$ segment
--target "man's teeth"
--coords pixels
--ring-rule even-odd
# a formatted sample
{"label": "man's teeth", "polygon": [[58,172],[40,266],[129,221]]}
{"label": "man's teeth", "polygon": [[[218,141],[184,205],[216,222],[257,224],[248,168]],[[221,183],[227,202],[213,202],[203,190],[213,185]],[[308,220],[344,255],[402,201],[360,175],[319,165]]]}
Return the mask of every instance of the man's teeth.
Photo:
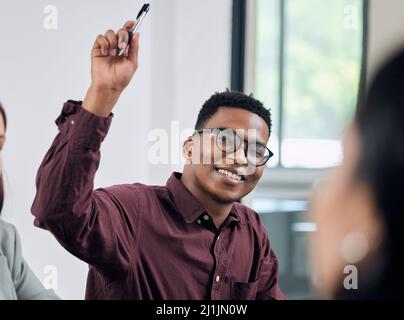
{"label": "man's teeth", "polygon": [[241,176],[240,176],[229,171],[223,169],[219,169],[218,172],[237,181],[240,181],[242,179]]}

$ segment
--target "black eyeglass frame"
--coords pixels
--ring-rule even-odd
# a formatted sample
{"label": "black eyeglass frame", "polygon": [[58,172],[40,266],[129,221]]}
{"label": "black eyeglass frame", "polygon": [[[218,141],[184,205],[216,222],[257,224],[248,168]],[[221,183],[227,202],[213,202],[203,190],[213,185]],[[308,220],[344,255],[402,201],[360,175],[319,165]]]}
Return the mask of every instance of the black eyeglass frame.
{"label": "black eyeglass frame", "polygon": [[[258,145],[265,148],[268,152],[268,156],[266,156],[265,161],[261,164],[256,164],[252,163],[254,165],[258,167],[263,166],[268,162],[268,160],[274,156],[274,153],[265,145],[259,142],[250,143],[246,140],[241,137],[240,136],[236,131],[230,128],[202,128],[204,129],[199,129],[194,131],[193,135],[198,134],[205,132],[214,132],[216,131],[217,133],[226,130],[231,130],[235,136],[237,136],[240,142],[244,141],[245,149],[244,147],[245,156],[249,162],[247,152],[248,154],[248,147],[251,143],[252,144]],[[220,145],[218,139],[220,134],[216,134],[216,139],[215,139],[217,147],[224,152],[230,152],[228,151],[223,149]],[[234,152],[235,152],[239,149],[242,144],[241,142],[233,151]]]}

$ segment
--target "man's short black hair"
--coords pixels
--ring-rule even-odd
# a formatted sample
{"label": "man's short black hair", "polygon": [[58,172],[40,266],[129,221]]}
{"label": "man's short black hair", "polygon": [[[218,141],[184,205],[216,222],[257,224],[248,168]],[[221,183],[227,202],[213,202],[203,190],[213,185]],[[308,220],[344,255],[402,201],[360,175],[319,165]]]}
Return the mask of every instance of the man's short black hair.
{"label": "man's short black hair", "polygon": [[201,129],[210,118],[217,112],[220,107],[225,107],[240,108],[254,113],[261,117],[268,125],[269,133],[270,135],[272,126],[270,110],[264,107],[263,103],[254,98],[252,94],[248,95],[240,92],[232,91],[227,90],[226,92],[216,93],[209,98],[203,105],[199,113],[195,127],[195,131]]}

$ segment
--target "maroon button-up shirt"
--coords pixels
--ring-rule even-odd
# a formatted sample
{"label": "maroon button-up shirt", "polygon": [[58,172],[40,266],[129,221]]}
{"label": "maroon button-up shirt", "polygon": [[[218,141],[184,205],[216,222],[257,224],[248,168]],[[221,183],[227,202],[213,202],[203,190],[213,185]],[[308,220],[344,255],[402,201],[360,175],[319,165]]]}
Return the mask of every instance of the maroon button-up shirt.
{"label": "maroon button-up shirt", "polygon": [[65,104],[61,115],[56,121],[60,131],[41,164],[37,177],[37,192],[32,208],[36,225],[49,230],[68,251],[90,265],[86,293],[86,299],[284,299],[278,285],[278,261],[269,243],[267,232],[256,213],[242,204],[235,203],[227,219],[220,229],[216,229],[211,218],[204,207],[182,183],[180,173],[173,173],[165,186],[149,186],[137,183],[93,190],[93,182],[100,159],[100,146],[108,131],[112,117],[100,118],[88,112],[77,102],[70,101]]}

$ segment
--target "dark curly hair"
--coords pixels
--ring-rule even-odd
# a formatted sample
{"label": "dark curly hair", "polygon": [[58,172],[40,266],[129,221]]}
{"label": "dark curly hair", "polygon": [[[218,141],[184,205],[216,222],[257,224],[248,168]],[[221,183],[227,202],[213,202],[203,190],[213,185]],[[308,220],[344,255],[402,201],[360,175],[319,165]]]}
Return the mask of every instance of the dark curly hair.
{"label": "dark curly hair", "polygon": [[221,107],[241,108],[254,113],[261,117],[268,125],[269,133],[271,133],[272,124],[271,119],[271,115],[270,110],[264,107],[263,103],[254,98],[252,94],[248,95],[240,92],[230,91],[229,90],[220,93],[216,93],[209,98],[203,105],[199,113],[195,127],[195,131],[201,129],[205,124],[218,110]]}

